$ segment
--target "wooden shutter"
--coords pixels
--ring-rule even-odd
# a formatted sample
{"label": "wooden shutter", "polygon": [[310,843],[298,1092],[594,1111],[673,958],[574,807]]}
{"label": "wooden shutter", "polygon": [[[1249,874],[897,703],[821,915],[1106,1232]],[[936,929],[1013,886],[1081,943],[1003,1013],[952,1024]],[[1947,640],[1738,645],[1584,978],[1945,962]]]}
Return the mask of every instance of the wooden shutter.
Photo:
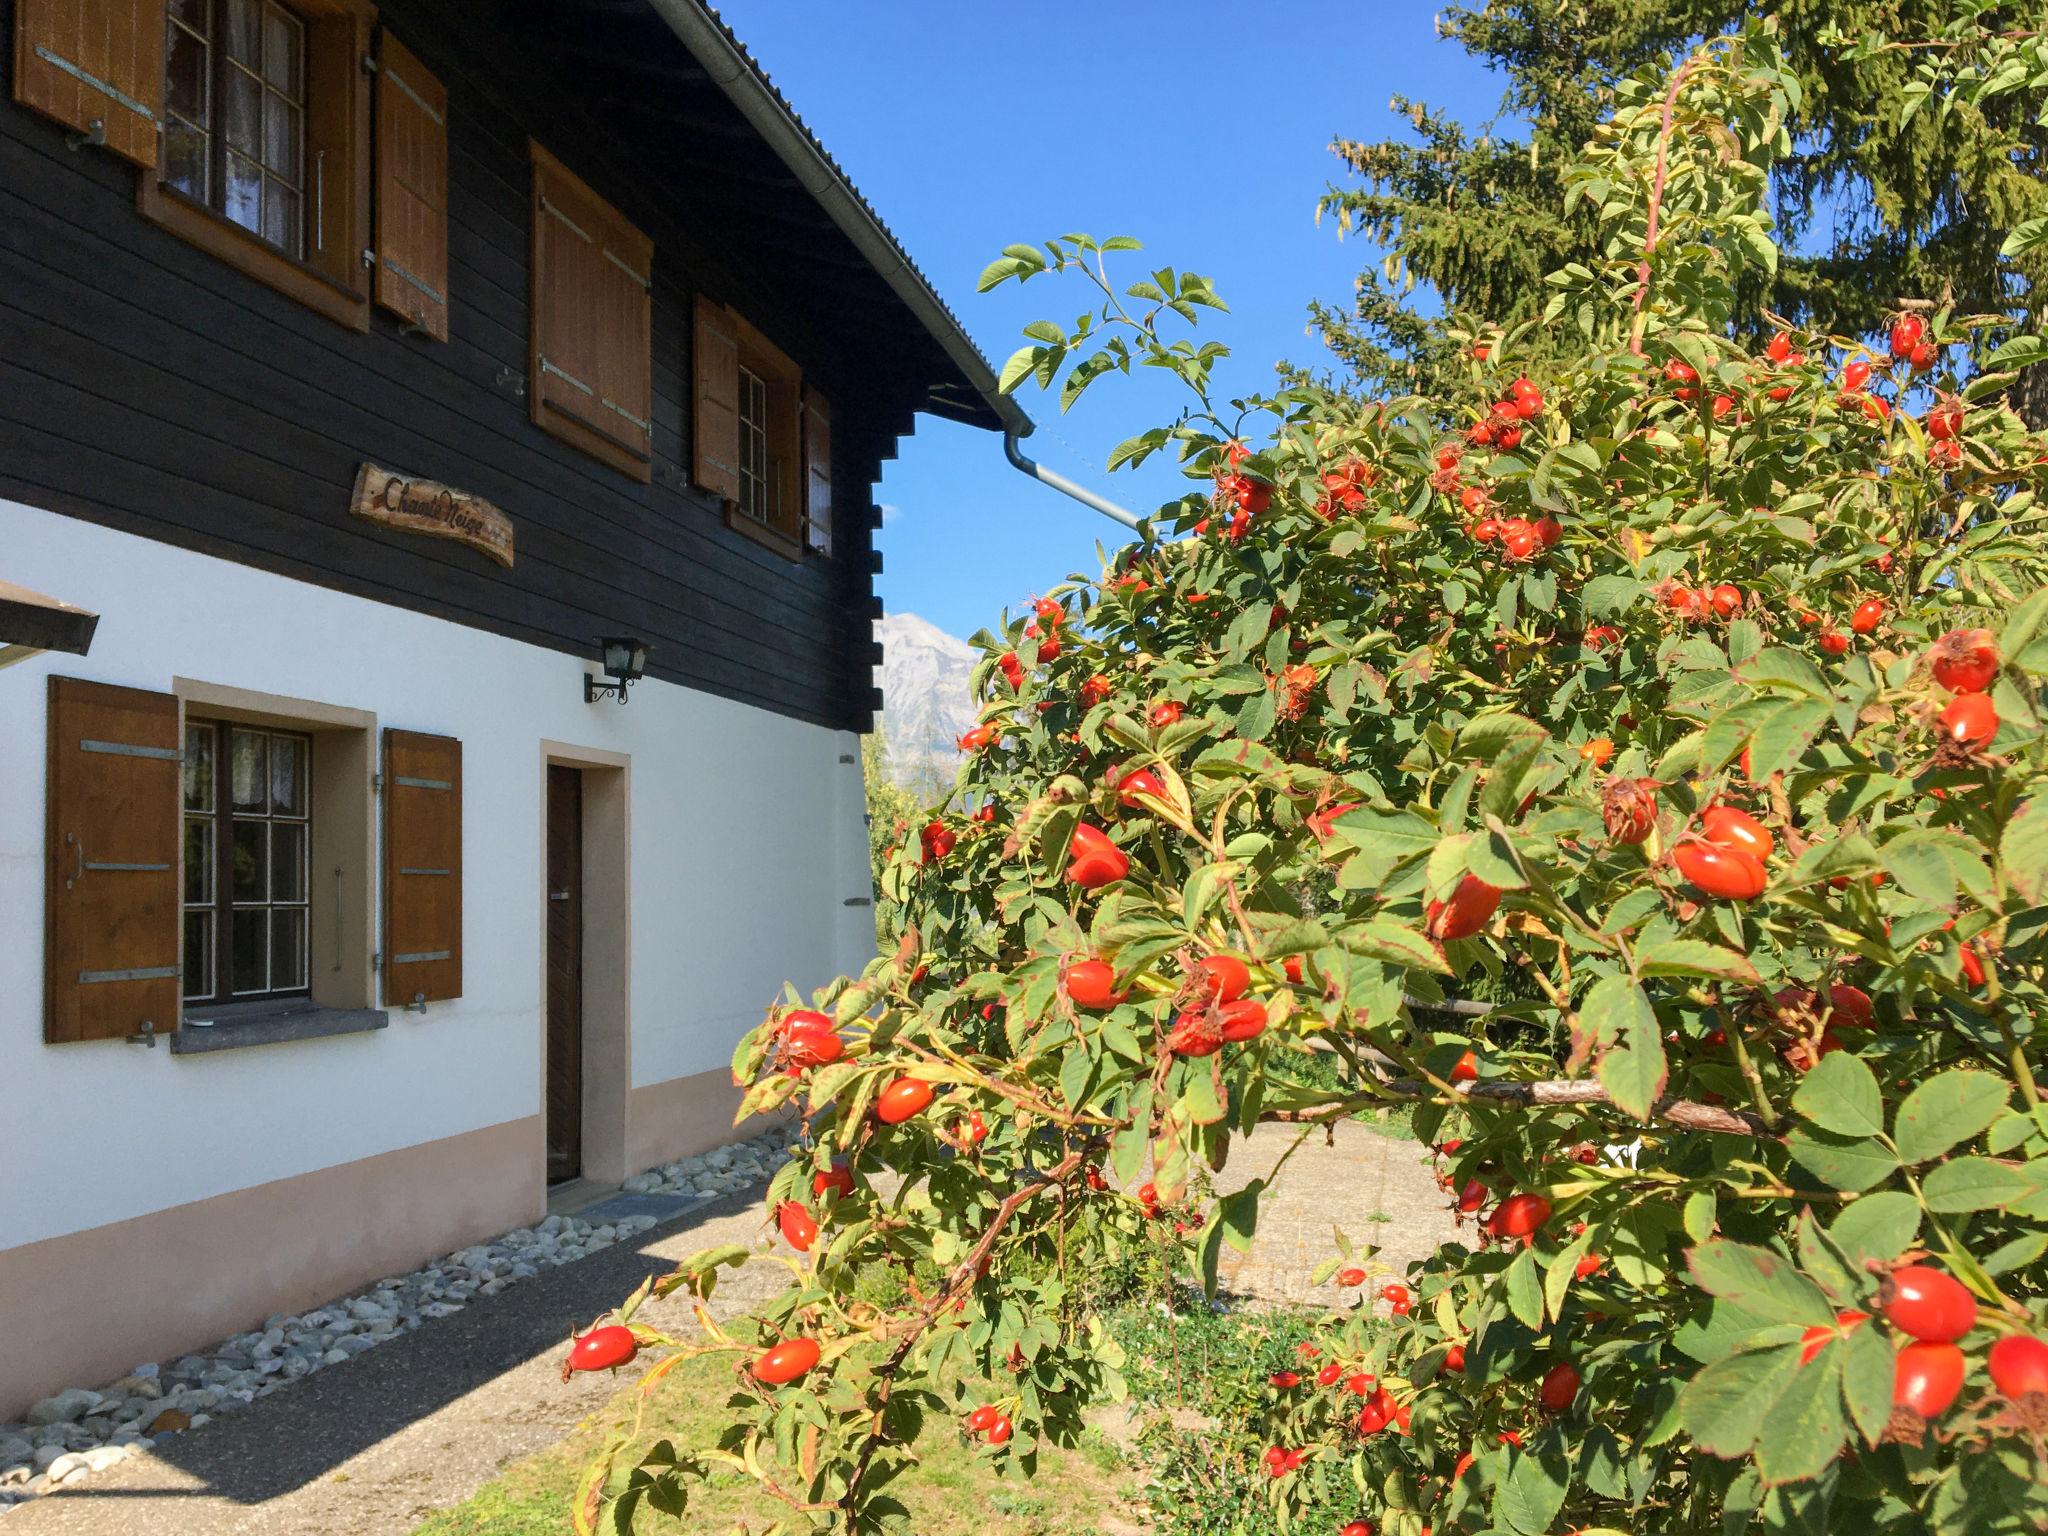
{"label": "wooden shutter", "polygon": [[802,388],[802,413],[804,528],[804,547],[820,553],[830,553],[831,544],[832,480],[831,455],[831,421],[829,403],[814,389],[806,383]]}
{"label": "wooden shutter", "polygon": [[651,241],[535,143],[532,272],[532,410],[535,423],[645,481],[651,474]]}
{"label": "wooden shutter", "polygon": [[174,1033],[181,1015],[180,799],[182,750],[178,701],[173,696],[52,676],[49,683],[45,1041],[55,1043]]}
{"label": "wooden shutter", "polygon": [[456,739],[389,729],[384,736],[385,908],[384,958],[385,1000],[389,1007],[456,998],[462,995],[462,746]]}
{"label": "wooden shutter", "polygon": [[699,294],[695,300],[693,339],[693,479],[697,485],[727,501],[739,500],[739,345],[737,323],[730,311]]}
{"label": "wooden shutter", "polygon": [[378,256],[376,302],[415,324],[436,340],[448,340],[448,154],[446,89],[387,31],[381,36],[376,94],[376,168],[375,205]]}
{"label": "wooden shutter", "polygon": [[156,166],[163,85],[165,24],[163,0],[16,0],[15,100],[81,133],[92,133],[99,123],[107,148],[142,167]]}

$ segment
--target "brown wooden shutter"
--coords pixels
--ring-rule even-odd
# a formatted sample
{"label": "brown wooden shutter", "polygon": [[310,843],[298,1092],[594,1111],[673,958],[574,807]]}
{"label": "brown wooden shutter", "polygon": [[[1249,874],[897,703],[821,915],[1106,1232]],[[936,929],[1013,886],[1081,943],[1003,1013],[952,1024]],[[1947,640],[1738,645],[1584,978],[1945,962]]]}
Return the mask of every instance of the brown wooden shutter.
{"label": "brown wooden shutter", "polygon": [[448,340],[447,90],[387,31],[381,36],[376,94],[376,179],[375,204],[378,256],[376,302],[422,328],[436,340]]}
{"label": "brown wooden shutter", "polygon": [[806,548],[821,553],[829,553],[831,546],[832,480],[831,453],[831,421],[829,404],[809,383],[802,387],[803,422],[804,540]]}
{"label": "brown wooden shutter", "polygon": [[454,999],[462,995],[463,882],[462,877],[462,746],[457,739],[389,729],[384,736],[385,900],[384,971],[387,1006]]}
{"label": "brown wooden shutter", "polygon": [[536,143],[532,147],[534,182],[532,277],[532,412],[535,423],[643,480],[651,474],[651,292],[652,242]]}
{"label": "brown wooden shutter", "polygon": [[693,338],[693,479],[697,485],[728,501],[739,500],[739,345],[737,324],[731,312],[700,294],[696,296]]}
{"label": "brown wooden shutter", "polygon": [[164,68],[165,21],[163,0],[16,0],[15,100],[82,133],[92,133],[97,122],[109,149],[142,167],[156,166]]}
{"label": "brown wooden shutter", "polygon": [[180,795],[182,759],[179,704],[173,696],[52,676],[49,683],[45,1041],[55,1043],[174,1033],[181,1015]]}

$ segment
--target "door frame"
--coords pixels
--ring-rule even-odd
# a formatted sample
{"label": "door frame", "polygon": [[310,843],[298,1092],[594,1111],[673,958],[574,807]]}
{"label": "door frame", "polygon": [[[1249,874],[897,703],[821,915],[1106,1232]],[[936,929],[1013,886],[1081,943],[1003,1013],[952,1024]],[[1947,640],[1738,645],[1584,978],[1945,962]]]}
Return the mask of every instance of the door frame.
{"label": "door frame", "polygon": [[536,1030],[538,1113],[535,1134],[536,1183],[546,1187],[547,1011],[547,769],[554,765],[581,771],[583,923],[581,1011],[582,1047],[582,1180],[599,1185],[620,1184],[626,1176],[628,1102],[631,1090],[630,755],[543,739],[537,781],[539,859],[537,908],[539,985]]}

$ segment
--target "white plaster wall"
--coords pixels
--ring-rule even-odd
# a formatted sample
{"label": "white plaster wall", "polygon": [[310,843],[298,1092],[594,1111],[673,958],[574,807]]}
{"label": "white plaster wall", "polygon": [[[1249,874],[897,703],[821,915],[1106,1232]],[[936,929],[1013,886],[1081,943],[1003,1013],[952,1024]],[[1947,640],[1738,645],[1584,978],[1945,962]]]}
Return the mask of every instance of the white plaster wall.
{"label": "white plaster wall", "polygon": [[[0,1167],[0,1249],[539,1113],[542,738],[632,755],[633,1081],[638,1086],[726,1065],[736,1033],[754,1023],[786,977],[808,988],[864,963],[872,951],[872,910],[844,903],[869,894],[856,739],[657,680],[636,685],[629,705],[583,703],[579,659],[0,500],[0,575],[102,614],[90,657],[44,657],[0,671]],[[380,724],[457,736],[464,742],[465,995],[372,1034],[180,1057],[115,1041],[49,1046],[41,1042],[46,678],[51,672],[168,692],[173,675],[376,712]]]}

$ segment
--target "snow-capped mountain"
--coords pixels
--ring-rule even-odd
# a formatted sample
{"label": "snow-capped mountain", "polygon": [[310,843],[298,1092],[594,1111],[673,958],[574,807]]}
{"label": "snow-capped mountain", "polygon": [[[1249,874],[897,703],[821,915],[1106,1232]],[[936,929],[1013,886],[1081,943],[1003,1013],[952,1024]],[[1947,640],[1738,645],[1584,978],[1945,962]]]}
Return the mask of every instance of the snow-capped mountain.
{"label": "snow-capped mountain", "polygon": [[977,721],[969,682],[977,653],[972,646],[912,613],[890,613],[875,624],[875,635],[885,649],[876,680],[884,695],[883,723],[890,777],[901,786],[924,789],[950,782],[958,763],[957,738]]}

